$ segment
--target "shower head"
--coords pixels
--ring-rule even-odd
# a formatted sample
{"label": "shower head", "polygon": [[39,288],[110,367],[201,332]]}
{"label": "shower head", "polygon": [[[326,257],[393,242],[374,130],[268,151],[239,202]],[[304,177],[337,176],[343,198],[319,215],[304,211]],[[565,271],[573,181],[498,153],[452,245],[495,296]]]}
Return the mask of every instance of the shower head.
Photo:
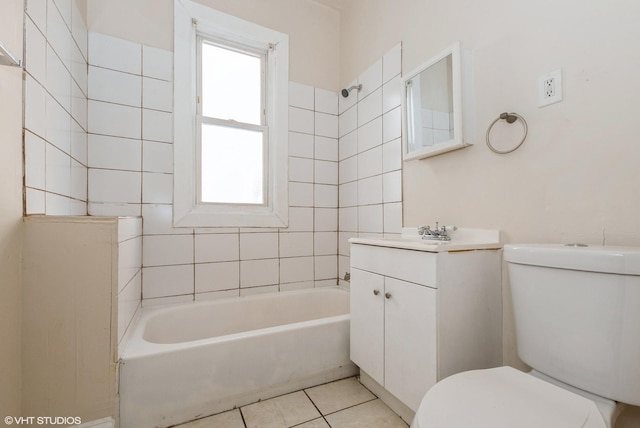
{"label": "shower head", "polygon": [[347,89],[342,89],[341,93],[344,98],[346,98],[348,97],[350,92],[354,89],[357,89],[358,93],[362,88],[362,84],[358,84],[360,85],[354,85],[350,87]]}

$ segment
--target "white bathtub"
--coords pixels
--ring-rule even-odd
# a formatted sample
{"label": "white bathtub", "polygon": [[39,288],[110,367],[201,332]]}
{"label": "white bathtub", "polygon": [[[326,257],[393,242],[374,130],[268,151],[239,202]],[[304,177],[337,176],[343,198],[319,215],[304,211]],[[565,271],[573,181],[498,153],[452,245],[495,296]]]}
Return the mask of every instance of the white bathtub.
{"label": "white bathtub", "polygon": [[165,427],[318,384],[354,375],[358,370],[349,360],[349,293],[337,286],[251,296],[207,302],[182,304],[158,308],[144,308],[122,353],[120,372],[120,428],[140,428]]}

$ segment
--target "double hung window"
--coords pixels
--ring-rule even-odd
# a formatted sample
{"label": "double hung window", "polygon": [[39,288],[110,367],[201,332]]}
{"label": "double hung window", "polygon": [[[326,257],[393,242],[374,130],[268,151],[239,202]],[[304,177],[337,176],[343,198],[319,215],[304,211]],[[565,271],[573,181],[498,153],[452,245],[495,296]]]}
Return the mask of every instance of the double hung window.
{"label": "double hung window", "polygon": [[189,0],[175,0],[174,113],[174,226],[181,227],[286,227],[288,219],[287,179],[288,127],[288,36],[220,12]]}

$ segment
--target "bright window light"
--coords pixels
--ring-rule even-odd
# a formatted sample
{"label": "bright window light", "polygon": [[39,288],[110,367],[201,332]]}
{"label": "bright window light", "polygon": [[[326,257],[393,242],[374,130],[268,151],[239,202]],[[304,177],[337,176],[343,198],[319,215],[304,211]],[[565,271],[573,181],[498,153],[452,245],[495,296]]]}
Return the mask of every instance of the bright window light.
{"label": "bright window light", "polygon": [[258,125],[262,123],[261,117],[262,101],[262,62],[260,57],[220,47],[203,41],[201,54],[202,66],[202,115],[204,116]]}
{"label": "bright window light", "polygon": [[261,132],[222,126],[203,124],[202,129],[201,158],[201,202],[222,203],[257,204],[264,204],[263,167],[263,136]]}

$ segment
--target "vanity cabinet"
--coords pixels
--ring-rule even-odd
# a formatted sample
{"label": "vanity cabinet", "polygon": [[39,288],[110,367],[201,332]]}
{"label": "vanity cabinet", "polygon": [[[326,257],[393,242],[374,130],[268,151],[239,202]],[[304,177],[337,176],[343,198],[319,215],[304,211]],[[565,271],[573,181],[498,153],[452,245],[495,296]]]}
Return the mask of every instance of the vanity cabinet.
{"label": "vanity cabinet", "polygon": [[488,249],[434,252],[396,248],[375,245],[375,240],[353,239],[351,245],[351,359],[369,377],[414,413],[428,389],[441,379],[461,371],[499,366],[502,362],[501,257],[501,249]]}

